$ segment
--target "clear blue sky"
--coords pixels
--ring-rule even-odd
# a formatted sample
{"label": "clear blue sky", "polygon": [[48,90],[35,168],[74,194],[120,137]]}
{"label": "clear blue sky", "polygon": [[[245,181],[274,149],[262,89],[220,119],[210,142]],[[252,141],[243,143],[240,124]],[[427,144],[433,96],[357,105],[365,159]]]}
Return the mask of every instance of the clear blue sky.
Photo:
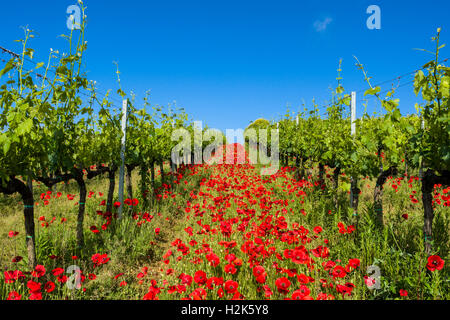
{"label": "clear blue sky", "polygon": [[[224,130],[228,128],[245,128],[251,120],[261,117],[274,120],[284,113],[287,103],[295,110],[304,100],[309,107],[313,98],[320,104],[325,104],[330,97],[329,86],[334,87],[339,58],[343,59],[343,84],[346,90],[360,90],[366,87],[361,73],[354,65],[353,55],[357,56],[367,69],[375,82],[380,82],[421,67],[431,56],[412,48],[432,48],[431,38],[438,27],[442,27],[442,42],[450,43],[449,15],[450,4],[449,0],[407,1],[380,0],[336,1],[283,1],[234,1],[162,1],[142,0],[114,1],[86,0],[88,22],[87,33],[88,46],[87,57],[88,78],[98,81],[100,90],[116,89],[114,60],[119,62],[122,83],[126,91],[133,90],[137,95],[138,101],[142,101],[145,91],[151,89],[153,103],[163,105],[176,101],[178,107],[184,107],[193,120],[202,120],[210,126]],[[12,41],[22,37],[23,32],[19,27],[27,25],[38,33],[29,45],[36,50],[36,61],[46,61],[50,48],[67,51],[66,43],[59,35],[66,32],[67,7],[77,2],[73,0],[35,1],[24,0],[20,1],[3,1],[0,23],[0,45],[19,51],[19,44]],[[413,113],[415,98],[411,87],[401,87],[398,92],[402,113]],[[370,30],[366,27],[367,7],[374,4],[381,8],[381,30]],[[450,48],[443,48],[442,58],[450,57]]]}

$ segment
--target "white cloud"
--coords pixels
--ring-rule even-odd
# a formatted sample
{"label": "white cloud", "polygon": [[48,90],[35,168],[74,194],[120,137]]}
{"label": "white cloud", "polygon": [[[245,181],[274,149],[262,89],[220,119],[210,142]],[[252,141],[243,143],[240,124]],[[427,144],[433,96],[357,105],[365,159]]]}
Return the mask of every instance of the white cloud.
{"label": "white cloud", "polygon": [[323,20],[324,21],[317,20],[313,23],[315,24],[313,25],[316,31],[319,32],[325,31],[328,25],[332,22],[332,18],[328,17]]}

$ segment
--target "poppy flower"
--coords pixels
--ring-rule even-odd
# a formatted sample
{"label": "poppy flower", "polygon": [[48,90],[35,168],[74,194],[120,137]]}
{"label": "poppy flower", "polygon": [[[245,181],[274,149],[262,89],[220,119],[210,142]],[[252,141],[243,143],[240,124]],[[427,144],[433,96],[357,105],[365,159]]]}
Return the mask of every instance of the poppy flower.
{"label": "poppy flower", "polygon": [[110,259],[107,254],[101,254],[95,253],[91,258],[91,259],[94,264],[94,268],[99,266],[103,264],[106,264]]}
{"label": "poppy flower", "polygon": [[8,235],[11,239],[12,238],[18,235],[20,233],[16,231],[9,231]]}
{"label": "poppy flower", "polygon": [[194,276],[194,280],[198,285],[202,285],[206,283],[207,279],[205,271],[199,270],[195,272]]}
{"label": "poppy flower", "polygon": [[405,289],[400,289],[399,292],[400,296],[408,296],[408,291],[404,290]]}
{"label": "poppy flower", "polygon": [[206,257],[209,262],[210,265],[214,267],[215,267],[220,263],[220,259],[219,258],[216,254],[212,253],[208,254],[207,253]]}
{"label": "poppy flower", "polygon": [[33,281],[31,280],[30,279],[27,283],[27,286],[33,294],[34,293],[40,292],[41,288],[41,284]]}
{"label": "poppy flower", "polygon": [[265,268],[262,266],[258,265],[253,268],[253,275],[256,277],[260,276],[265,274]]}
{"label": "poppy flower", "polygon": [[20,270],[16,270],[14,271],[5,271],[4,274],[5,278],[5,282],[6,284],[11,283],[13,283],[18,280],[22,278],[25,278],[25,276]]}
{"label": "poppy flower", "polygon": [[321,233],[323,231],[322,227],[318,226],[317,226],[313,228],[313,231],[317,234]]}
{"label": "poppy flower", "polygon": [[360,263],[360,260],[356,258],[352,259],[349,259],[349,263],[348,263],[352,268],[357,269],[355,268],[359,267]]}
{"label": "poppy flower", "polygon": [[289,291],[289,289],[288,289],[291,284],[291,282],[285,277],[280,277],[282,278],[278,278],[275,282],[275,284],[279,293],[287,294]]}
{"label": "poppy flower", "polygon": [[232,264],[226,264],[224,268],[224,272],[230,274],[235,274],[237,271],[236,267]]}
{"label": "poppy flower", "polygon": [[238,287],[238,282],[237,282],[233,280],[226,280],[224,284],[224,289],[227,293],[231,294],[236,292]]}
{"label": "poppy flower", "polygon": [[332,273],[333,277],[344,278],[347,274],[347,273],[343,267],[338,265],[334,268]]}
{"label": "poppy flower", "polygon": [[[180,276],[182,283],[183,284],[190,286],[193,280],[193,277],[187,274],[183,274]],[[196,283],[198,283],[197,280]]]}
{"label": "poppy flower", "polygon": [[431,271],[440,270],[442,269],[445,263],[446,262],[437,255],[433,255],[429,257],[428,258],[427,269]]}
{"label": "poppy flower", "polygon": [[21,300],[21,295],[15,291],[11,291],[8,295],[7,300]]}
{"label": "poppy flower", "polygon": [[90,232],[91,231],[94,233],[99,233],[100,232],[96,226],[91,226],[90,228]]}
{"label": "poppy flower", "polygon": [[120,273],[118,274],[113,278],[116,279],[123,275],[125,273]]}
{"label": "poppy flower", "polygon": [[44,286],[44,290],[48,293],[49,293],[53,292],[55,288],[55,284],[52,281],[48,281]]}
{"label": "poppy flower", "polygon": [[224,296],[224,292],[223,288],[219,288],[217,292],[218,297],[221,298]]}
{"label": "poppy flower", "polygon": [[58,276],[64,273],[64,269],[60,268],[56,268],[52,270],[52,273],[54,276]]}
{"label": "poppy flower", "polygon": [[13,263],[17,263],[21,261],[23,258],[24,257],[18,256],[17,256],[13,258],[12,261]]}
{"label": "poppy flower", "polygon": [[43,276],[44,276],[46,271],[44,266],[42,265],[37,265],[33,271],[32,270],[31,276],[34,277],[39,278]]}
{"label": "poppy flower", "polygon": [[364,276],[364,280],[367,287],[370,288],[375,285],[376,282],[375,279],[372,278],[367,276]]}
{"label": "poppy flower", "polygon": [[29,300],[42,300],[42,293],[40,292],[32,292],[29,298]]}
{"label": "poppy flower", "polygon": [[310,291],[305,285],[301,285],[299,289],[294,291],[291,298],[294,300],[305,300],[305,296],[306,297],[309,295]]}

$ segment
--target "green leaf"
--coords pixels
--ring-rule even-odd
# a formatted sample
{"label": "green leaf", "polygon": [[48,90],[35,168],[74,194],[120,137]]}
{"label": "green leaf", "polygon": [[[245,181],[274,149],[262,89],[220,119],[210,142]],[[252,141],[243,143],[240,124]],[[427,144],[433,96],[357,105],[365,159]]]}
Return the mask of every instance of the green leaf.
{"label": "green leaf", "polygon": [[342,191],[346,192],[350,191],[351,185],[350,183],[346,182],[341,182],[339,186],[339,187]]}
{"label": "green leaf", "polygon": [[33,125],[33,120],[30,118],[28,118],[19,125],[17,129],[17,134],[19,135],[23,135],[29,132],[31,129]]}
{"label": "green leaf", "polygon": [[364,96],[369,95],[374,95],[380,92],[381,90],[382,89],[378,86],[374,88],[371,88],[365,91]]}
{"label": "green leaf", "polygon": [[30,59],[33,59],[34,51],[34,49],[29,48],[28,47],[25,51],[24,55],[30,57]]}
{"label": "green leaf", "polygon": [[4,141],[2,141],[3,147],[3,151],[4,155],[6,155],[10,148],[11,142],[11,141],[8,137],[4,135],[2,140]]}
{"label": "green leaf", "polygon": [[10,71],[10,70],[14,68],[14,59],[10,59],[7,63],[3,69],[3,70],[0,71],[0,78],[5,74]]}

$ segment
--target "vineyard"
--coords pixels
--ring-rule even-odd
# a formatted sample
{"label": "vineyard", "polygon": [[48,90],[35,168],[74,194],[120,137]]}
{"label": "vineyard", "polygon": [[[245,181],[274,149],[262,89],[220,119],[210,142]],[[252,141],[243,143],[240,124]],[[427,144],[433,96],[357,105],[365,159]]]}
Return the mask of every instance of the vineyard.
{"label": "vineyard", "polygon": [[[181,130],[192,137],[200,134],[207,136],[208,127],[199,129],[183,108],[152,105],[149,93],[141,104],[132,93],[123,92],[117,65],[117,92],[127,109],[117,109],[110,91],[101,93],[85,73],[85,27],[82,23],[80,32],[66,35],[69,49],[67,54],[52,52],[47,63],[35,63],[29,43],[35,34],[26,28],[19,54],[3,49],[0,79],[0,300],[98,300],[214,300],[218,299],[381,300],[448,300],[450,296],[450,118],[450,68],[442,58],[441,29],[433,38],[433,59],[415,71],[411,92],[425,102],[416,106],[416,115],[401,115],[395,86],[386,91],[374,84],[364,66],[355,58],[356,65],[367,85],[361,95],[377,99],[380,110],[352,120],[353,93],[344,90],[340,63],[331,102],[322,114],[316,104],[312,110],[287,111],[278,121],[255,120],[244,131],[245,145],[229,141],[219,132],[219,139],[192,139],[181,154],[182,163],[173,160],[172,152],[180,143],[172,137]],[[249,156],[263,149],[279,154],[279,169],[273,174],[261,174],[265,166]],[[207,152],[211,161],[199,163],[193,160]]]}

